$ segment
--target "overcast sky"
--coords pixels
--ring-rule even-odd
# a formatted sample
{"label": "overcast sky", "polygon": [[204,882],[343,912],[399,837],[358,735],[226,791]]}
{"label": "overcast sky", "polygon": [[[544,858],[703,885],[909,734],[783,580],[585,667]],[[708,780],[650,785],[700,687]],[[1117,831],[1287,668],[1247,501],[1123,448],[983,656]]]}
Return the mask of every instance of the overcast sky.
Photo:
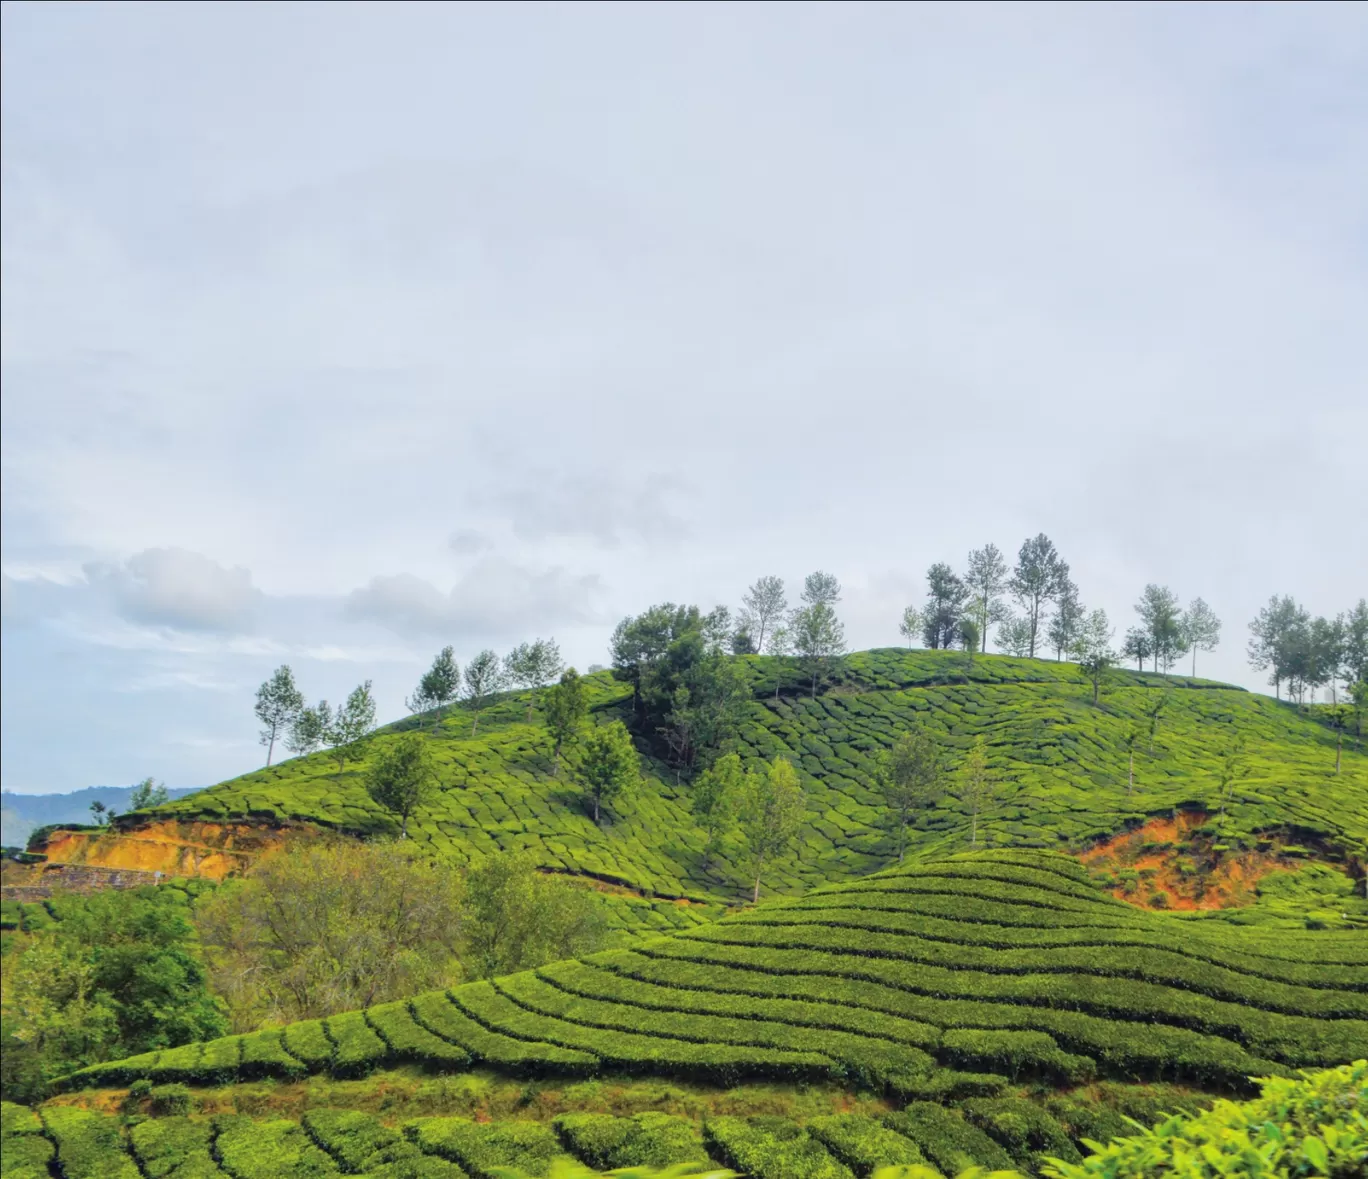
{"label": "overcast sky", "polygon": [[1084,599],[1124,630],[1146,581],[1208,600],[1225,622],[1224,644],[1198,671],[1258,687],[1243,658],[1248,618],[1275,591],[1332,614],[1368,592],[1368,4],[670,4],[5,4],[3,19],[3,787],[39,793],[155,777],[198,786],[259,765],[252,693],[276,665],[289,661],[308,696],[335,699],[368,677],[389,720],[431,655],[553,634],[579,666],[602,661],[615,620],[661,599],[733,604],[756,575],[836,572],[853,646],[893,645],[902,606],[921,597],[926,566],[1045,530],[1071,564]]}

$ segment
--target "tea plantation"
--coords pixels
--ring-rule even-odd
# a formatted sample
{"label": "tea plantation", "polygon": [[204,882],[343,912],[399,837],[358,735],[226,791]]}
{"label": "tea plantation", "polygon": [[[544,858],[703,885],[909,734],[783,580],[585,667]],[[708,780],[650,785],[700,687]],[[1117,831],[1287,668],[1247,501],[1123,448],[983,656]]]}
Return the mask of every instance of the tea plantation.
{"label": "tea plantation", "polygon": [[[739,750],[750,764],[785,755],[800,770],[808,816],[793,855],[765,875],[765,892],[794,895],[821,884],[857,878],[887,866],[896,855],[872,777],[877,756],[914,719],[937,733],[953,765],[979,734],[985,738],[1000,795],[979,820],[979,841],[989,846],[1073,848],[1177,807],[1219,811],[1221,756],[1238,739],[1244,746],[1244,773],[1231,787],[1216,834],[1222,844],[1327,843],[1355,852],[1368,847],[1368,757],[1350,743],[1335,775],[1335,733],[1295,707],[1210,681],[1117,671],[1098,708],[1075,665],[997,656],[978,657],[966,674],[960,653],[880,649],[851,656],[837,683],[811,700],[795,661],[763,657],[743,659],[753,689]],[[644,755],[645,782],[636,795],[595,826],[575,785],[576,755],[572,748],[559,778],[554,777],[550,741],[535,712],[527,724],[527,694],[510,694],[482,713],[477,737],[468,711],[409,718],[380,732],[373,751],[407,728],[429,731],[442,778],[439,799],[412,819],[409,834],[457,863],[499,848],[529,848],[547,869],[587,874],[661,896],[734,899],[745,893],[744,849],[732,833],[705,871],[702,834],[691,820],[688,785],[663,763]],[[362,788],[365,761],[339,766],[321,752],[255,772],[157,809],[156,818],[312,823],[361,834],[396,829]],[[921,818],[911,836],[912,854],[956,849],[968,843],[969,815],[950,794]],[[594,723],[625,715],[628,688],[601,672],[586,678]],[[1137,729],[1134,788],[1130,784],[1128,738]],[[1148,713],[1163,703],[1152,742]]]}
{"label": "tea plantation", "polygon": [[1368,939],[1358,932],[1262,930],[1138,910],[1099,891],[1076,862],[1058,854],[989,850],[925,862],[755,908],[667,937],[321,1020],[197,1044],[88,1068],[68,1079],[72,1087],[178,1082],[209,1085],[267,1076],[285,1079],[319,1071],[345,1078],[403,1060],[449,1071],[480,1065],[533,1078],[632,1073],[690,1078],[731,1086],[749,1078],[838,1081],[884,1093],[900,1103],[973,1095],[991,1099],[1021,1080],[1073,1087],[1100,1078],[1183,1081],[1210,1090],[1240,1090],[1250,1076],[1339,1063],[1368,1055]]}

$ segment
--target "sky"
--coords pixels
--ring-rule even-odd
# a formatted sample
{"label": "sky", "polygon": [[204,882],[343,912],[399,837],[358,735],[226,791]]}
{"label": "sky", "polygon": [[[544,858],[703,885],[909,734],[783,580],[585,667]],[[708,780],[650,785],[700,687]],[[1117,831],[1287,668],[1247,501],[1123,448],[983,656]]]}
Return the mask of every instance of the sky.
{"label": "sky", "polygon": [[615,621],[661,600],[733,605],[755,577],[831,570],[844,584],[841,615],[853,648],[898,644],[902,607],[923,598],[926,567],[1045,531],[1069,563],[1086,606],[1106,608],[1120,639],[1146,582],[1205,599],[1225,622],[1221,645],[1197,671],[1264,691],[1243,657],[1249,618],[1275,592],[1332,615],[1368,591],[1368,4],[677,4],[385,4],[4,4],[0,272],[3,787],[48,793],[156,777],[175,787],[203,785],[261,765],[252,696],[276,665],[290,663],[307,697],[337,700],[366,678],[390,720],[437,649],[452,643],[458,657],[548,635],[579,668],[601,662]]}

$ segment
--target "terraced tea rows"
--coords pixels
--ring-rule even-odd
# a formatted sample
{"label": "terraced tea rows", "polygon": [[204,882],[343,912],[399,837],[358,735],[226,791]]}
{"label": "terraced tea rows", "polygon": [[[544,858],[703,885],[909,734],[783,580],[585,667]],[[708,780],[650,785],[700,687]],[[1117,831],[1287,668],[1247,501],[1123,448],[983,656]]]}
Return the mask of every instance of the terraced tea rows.
{"label": "terraced tea rows", "polygon": [[[982,734],[1003,793],[980,820],[980,839],[990,846],[1075,847],[1178,805],[1218,809],[1219,764],[1225,748],[1237,737],[1245,741],[1248,776],[1234,786],[1219,833],[1222,841],[1254,843],[1270,831],[1320,837],[1351,847],[1368,847],[1368,758],[1352,747],[1344,751],[1343,773],[1334,776],[1334,735],[1288,705],[1220,684],[1124,672],[1096,709],[1073,665],[991,656],[976,659],[967,684],[958,653],[882,650],[852,655],[842,683],[814,701],[797,690],[798,672],[792,661],[747,657],[753,697],[741,736],[741,753],[750,762],[784,755],[799,767],[809,814],[795,854],[766,877],[766,891],[791,894],[874,871],[889,864],[894,851],[872,783],[876,757],[914,717],[940,735],[953,761]],[[574,751],[560,779],[553,778],[550,744],[543,728],[525,723],[525,695],[507,697],[482,714],[478,737],[471,738],[469,714],[457,710],[438,721],[432,738],[443,784],[438,800],[410,823],[410,834],[457,863],[502,848],[530,848],[547,869],[584,873],[666,896],[738,895],[745,877],[743,851],[735,833],[726,837],[708,872],[702,867],[702,837],[688,813],[688,790],[665,765],[648,761],[645,787],[601,828],[590,820],[574,783]],[[159,809],[160,816],[226,821],[305,821],[362,833],[392,828],[362,789],[363,762],[340,771],[327,754],[315,754],[244,776]],[[922,818],[911,839],[914,850],[953,850],[968,840],[964,806],[948,795]],[[1136,757],[1136,789],[1130,793],[1126,738],[1168,690],[1153,751],[1143,742]],[[595,718],[620,715],[628,690],[602,673],[586,677]],[[427,719],[411,718],[386,732],[429,726]]]}
{"label": "terraced tea rows", "polygon": [[394,1061],[412,1061],[450,1072],[476,1063],[526,1076],[637,1073],[734,1083],[746,1077],[842,1079],[908,1099],[998,1095],[1010,1081],[1031,1077],[1072,1084],[1098,1077],[1186,1080],[1210,1088],[1244,1088],[1249,1077],[1368,1056],[1368,940],[1356,932],[1262,931],[1137,910],[1096,889],[1077,862],[1057,854],[987,850],[896,869],[794,900],[770,903],[676,935],[323,1020],[193,1045],[85,1069],[70,1079],[73,1086],[125,1084],[137,1079],[213,1084],[254,1076],[290,1077],[326,1070],[349,1077]]}
{"label": "terraced tea rows", "polygon": [[[449,1115],[402,1118],[388,1125],[369,1113],[325,1107],[309,1108],[293,1119],[252,1120],[240,1114],[185,1116],[190,1093],[179,1085],[124,1099],[124,1120],[94,1110],[49,1102],[36,1111],[6,1103],[0,1106],[0,1174],[6,1179],[102,1176],[195,1179],[293,1179],[297,1176],[368,1175],[376,1179],[511,1179],[507,1166],[519,1177],[579,1173],[579,1168],[676,1168],[694,1174],[724,1164],[753,1179],[854,1179],[884,1167],[913,1166],[930,1175],[968,1175],[967,1168],[990,1168],[1003,1176],[1037,1172],[1052,1176],[1168,1174],[1171,1162],[1186,1155],[1203,1159],[1206,1174],[1360,1175],[1368,1143],[1362,1109],[1368,1105],[1368,1059],[1294,1080],[1266,1080],[1261,1097],[1242,1103],[1220,1101],[1208,1112],[1192,1097],[1167,1100],[1140,1086],[1107,1086],[1040,1101],[1016,1095],[971,1098],[951,1106],[915,1100],[896,1112],[815,1114],[802,1118],[708,1113],[702,1119],[649,1110],[626,1116],[571,1112],[546,1120],[523,1118],[494,1122]],[[1137,1137],[1133,1128],[1157,1123],[1157,1130]]]}

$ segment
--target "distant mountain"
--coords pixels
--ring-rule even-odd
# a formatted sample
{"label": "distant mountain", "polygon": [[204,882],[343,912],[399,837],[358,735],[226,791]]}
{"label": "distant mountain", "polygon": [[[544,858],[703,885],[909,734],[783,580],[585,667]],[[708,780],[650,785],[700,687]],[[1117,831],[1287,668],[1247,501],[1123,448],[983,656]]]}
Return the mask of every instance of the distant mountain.
{"label": "distant mountain", "polygon": [[[97,800],[119,812],[127,810],[134,787],[97,786],[63,794],[35,795],[4,791],[0,796],[0,842],[5,846],[25,846],[30,833],[38,827],[55,823],[91,822],[90,805]],[[200,788],[168,789],[170,799],[178,799],[194,793]]]}

